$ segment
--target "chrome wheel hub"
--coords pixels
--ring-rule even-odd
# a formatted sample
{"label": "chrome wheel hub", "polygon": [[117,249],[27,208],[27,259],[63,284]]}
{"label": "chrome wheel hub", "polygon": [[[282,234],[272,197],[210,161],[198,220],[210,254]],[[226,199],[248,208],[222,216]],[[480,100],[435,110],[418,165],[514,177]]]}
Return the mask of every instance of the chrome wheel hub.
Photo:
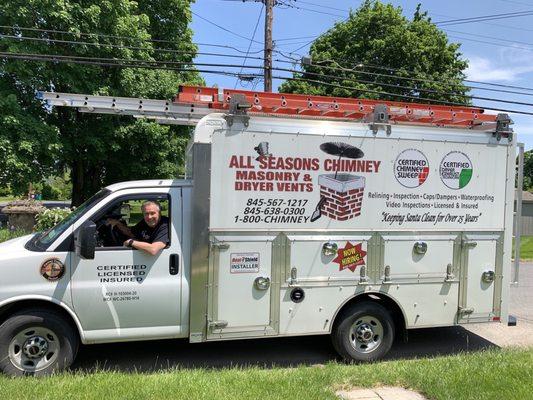
{"label": "chrome wheel hub", "polygon": [[23,346],[23,351],[26,356],[31,359],[41,358],[45,354],[48,349],[48,343],[46,339],[40,336],[35,336],[26,340]]}
{"label": "chrome wheel hub", "polygon": [[365,324],[360,325],[356,330],[357,340],[363,343],[367,343],[371,341],[373,337],[373,331],[370,325],[369,325],[365,323]]}
{"label": "chrome wheel hub", "polygon": [[36,372],[45,369],[54,363],[59,355],[60,345],[57,335],[52,331],[43,327],[30,327],[22,330],[14,336],[10,343],[8,351],[8,356],[12,364],[17,368],[26,372]]}
{"label": "chrome wheel hub", "polygon": [[377,349],[381,345],[383,338],[383,326],[379,320],[373,316],[367,315],[359,318],[352,324],[350,331],[350,341],[352,346],[357,352],[364,353],[369,353]]}

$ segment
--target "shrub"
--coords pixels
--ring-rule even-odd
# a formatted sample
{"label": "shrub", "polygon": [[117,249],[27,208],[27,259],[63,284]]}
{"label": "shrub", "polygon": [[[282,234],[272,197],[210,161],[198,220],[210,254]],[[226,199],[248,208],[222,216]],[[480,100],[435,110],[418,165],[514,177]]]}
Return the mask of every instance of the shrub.
{"label": "shrub", "polygon": [[18,237],[23,236],[27,234],[28,233],[22,230],[12,230],[5,228],[1,229],[0,227],[0,242],[8,241],[9,240]]}
{"label": "shrub", "polygon": [[38,214],[37,214],[36,218],[37,222],[35,226],[35,231],[41,231],[46,230],[54,226],[69,215],[72,211],[68,208],[53,208],[44,210]]}
{"label": "shrub", "polygon": [[5,187],[0,187],[0,197],[5,197],[12,196],[12,192],[8,185]]}

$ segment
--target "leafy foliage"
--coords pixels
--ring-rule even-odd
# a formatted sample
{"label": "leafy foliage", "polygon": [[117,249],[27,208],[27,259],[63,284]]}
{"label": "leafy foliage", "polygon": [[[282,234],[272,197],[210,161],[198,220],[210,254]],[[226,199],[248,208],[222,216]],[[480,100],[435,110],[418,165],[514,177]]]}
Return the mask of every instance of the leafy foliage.
{"label": "leafy foliage", "polygon": [[[365,0],[356,12],[351,12],[348,19],[337,24],[314,41],[310,49],[312,64],[303,66],[303,72],[293,75],[296,79],[301,78],[323,81],[335,85],[347,86],[353,89],[296,80],[289,80],[281,85],[280,92],[309,94],[405,101],[417,101],[407,99],[401,96],[411,96],[465,103],[469,100],[465,96],[468,90],[462,83],[467,62],[460,57],[459,44],[449,44],[446,35],[436,27],[426,13],[421,12],[419,4],[412,20],[403,17],[401,8],[375,1]],[[344,68],[341,72],[319,67],[321,66]],[[413,77],[415,81],[398,79],[398,77]],[[448,94],[428,92],[422,90],[454,93]],[[382,94],[375,92],[385,92],[390,94]],[[379,69],[385,67],[391,69]]]}
{"label": "leafy foliage", "polygon": [[[20,180],[33,180],[48,175],[49,169],[54,168],[59,174],[66,169],[71,173],[73,205],[79,204],[102,186],[120,179],[137,179],[148,175],[153,178],[171,178],[177,175],[179,157],[176,153],[188,136],[187,128],[163,127],[147,122],[136,122],[127,117],[82,114],[70,109],[47,109],[35,99],[35,93],[41,90],[118,96],[156,98],[170,98],[175,94],[180,84],[202,84],[201,78],[196,72],[140,68],[122,68],[93,65],[8,60],[0,63],[0,77],[7,93],[16,96],[11,98],[35,123],[35,127],[24,126],[21,131],[36,148],[35,153],[42,148],[34,143],[44,142],[55,150],[46,154],[60,161],[50,162],[37,153],[34,159],[38,160],[38,174],[26,175]],[[188,25],[191,19],[190,8],[191,0],[163,0],[159,2],[122,0],[13,0],[0,3],[0,25],[14,26],[7,33],[44,39],[73,40],[90,44],[73,44],[48,41],[2,40],[0,50],[9,52],[53,54],[84,57],[115,58],[134,60],[170,60],[191,63],[196,51]],[[19,30],[17,26],[68,31],[73,35]],[[10,140],[8,129],[0,126],[0,143]],[[170,42],[148,42],[144,39],[162,39]],[[157,52],[160,46],[175,52]],[[7,119],[16,114],[16,110],[5,113]],[[100,33],[108,36],[86,35],[82,33]],[[11,152],[24,154],[20,148]],[[41,131],[50,132],[45,135]]]}
{"label": "leafy foliage", "polygon": [[533,150],[528,150],[530,151],[524,152],[524,157],[523,186],[523,190],[533,191]]}
{"label": "leafy foliage", "polygon": [[0,243],[3,242],[22,236],[27,235],[27,234],[28,233],[23,230],[13,230],[4,228],[0,228]]}
{"label": "leafy foliage", "polygon": [[46,209],[41,212],[36,216],[36,220],[35,231],[43,231],[53,227],[54,226],[68,216],[72,211],[71,209],[67,208],[52,208],[50,209]]}
{"label": "leafy foliage", "polygon": [[9,192],[16,194],[21,194],[27,191],[29,182],[38,182],[53,171],[60,147],[58,130],[43,123],[43,113],[35,109],[29,109],[20,104],[17,96],[8,86],[4,80],[0,80],[0,155],[0,186],[10,188]]}
{"label": "leafy foliage", "polygon": [[68,174],[63,174],[63,176],[51,176],[47,178],[43,183],[34,186],[37,193],[41,193],[43,200],[69,200],[72,192],[72,185],[70,181],[66,175]]}

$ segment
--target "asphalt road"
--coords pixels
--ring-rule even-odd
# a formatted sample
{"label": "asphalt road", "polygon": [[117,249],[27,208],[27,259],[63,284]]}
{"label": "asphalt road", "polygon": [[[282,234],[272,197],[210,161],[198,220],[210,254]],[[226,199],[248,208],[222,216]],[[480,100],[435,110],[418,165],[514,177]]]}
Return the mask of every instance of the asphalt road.
{"label": "asphalt road", "polygon": [[[281,338],[190,344],[187,339],[180,340],[122,343],[100,345],[82,346],[73,368],[75,370],[109,369],[113,370],[146,372],[176,368],[220,368],[236,366],[284,367],[323,364],[338,358],[330,342],[329,335],[288,338]],[[510,310],[518,319],[518,324],[514,327],[496,323],[471,325],[467,327],[453,327],[410,330],[407,343],[401,340],[396,341],[386,359],[406,359],[442,355],[452,355],[461,352],[474,352],[491,348],[513,346],[533,346],[533,263],[522,263],[520,271],[520,284],[511,288]]]}

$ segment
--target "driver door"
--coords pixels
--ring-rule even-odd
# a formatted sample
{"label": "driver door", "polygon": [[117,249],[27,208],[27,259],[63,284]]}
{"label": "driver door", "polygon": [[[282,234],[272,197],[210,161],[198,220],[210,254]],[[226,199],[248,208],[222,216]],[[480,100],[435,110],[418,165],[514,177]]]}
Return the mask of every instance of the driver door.
{"label": "driver door", "polygon": [[[85,260],[72,253],[72,294],[74,307],[84,329],[89,331],[104,330],[112,330],[113,334],[145,338],[150,335],[149,327],[158,328],[159,333],[164,326],[168,337],[178,336],[181,331],[181,320],[180,311],[181,301],[182,253],[179,239],[181,235],[181,188],[163,188],[148,192],[125,194],[116,197],[88,219],[96,223],[98,230],[97,245],[94,260]],[[142,218],[141,203],[148,200],[160,202],[162,214],[169,217],[169,243],[167,247],[154,256],[143,251],[122,246],[123,237],[114,232],[106,231],[105,220],[109,217],[120,218],[131,227]],[[113,236],[119,243],[111,243]]]}

